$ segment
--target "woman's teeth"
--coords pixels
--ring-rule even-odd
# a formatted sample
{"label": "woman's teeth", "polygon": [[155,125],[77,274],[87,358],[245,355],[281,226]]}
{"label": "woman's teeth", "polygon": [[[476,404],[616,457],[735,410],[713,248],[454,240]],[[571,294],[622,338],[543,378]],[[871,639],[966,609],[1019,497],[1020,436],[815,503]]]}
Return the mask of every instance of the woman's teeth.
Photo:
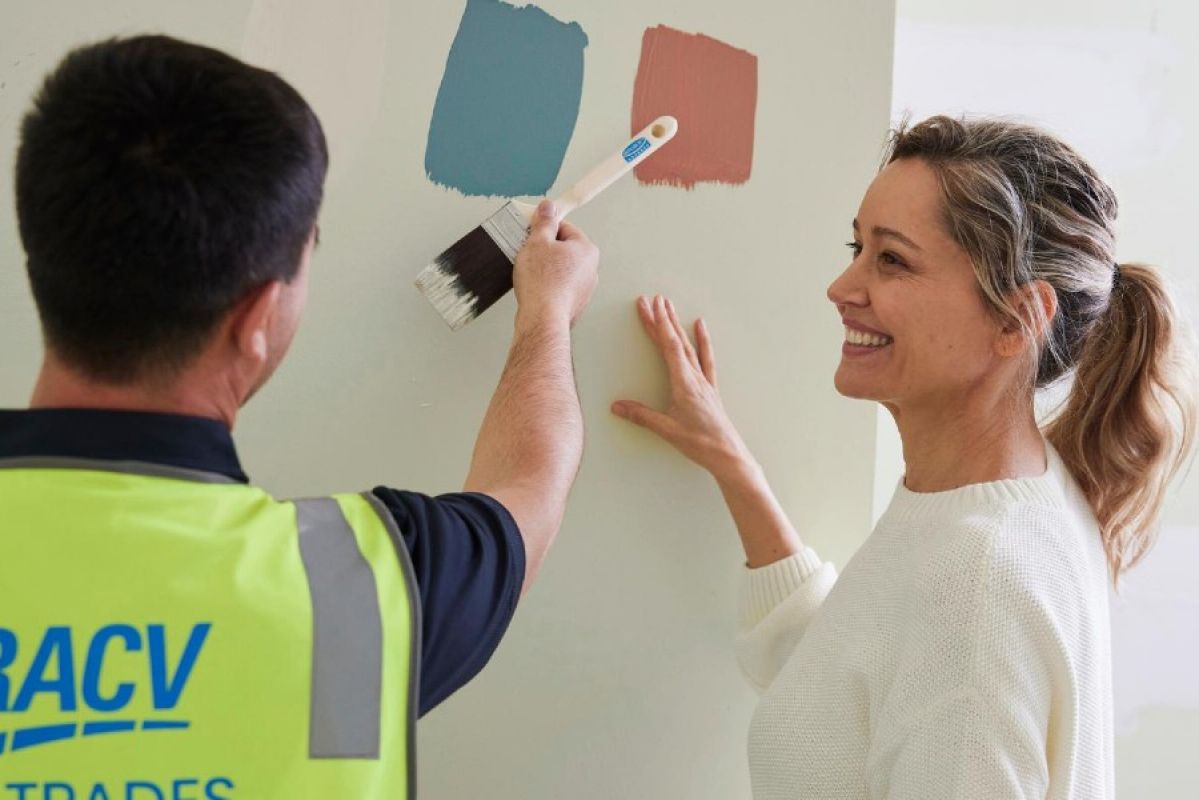
{"label": "woman's teeth", "polygon": [[859,346],[876,347],[881,347],[889,344],[893,341],[891,337],[866,333],[849,327],[845,327],[845,341],[851,344]]}

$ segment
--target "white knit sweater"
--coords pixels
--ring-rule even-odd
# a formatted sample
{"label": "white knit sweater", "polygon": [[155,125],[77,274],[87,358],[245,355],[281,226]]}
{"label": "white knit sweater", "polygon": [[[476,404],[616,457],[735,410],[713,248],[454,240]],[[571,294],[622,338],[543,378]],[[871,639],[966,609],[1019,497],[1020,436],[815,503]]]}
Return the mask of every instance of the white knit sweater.
{"label": "white knit sweater", "polygon": [[1047,444],[1049,467],[1044,476],[979,484],[944,492],[920,494],[899,486],[889,508],[841,576],[811,550],[746,574],[738,648],[742,669],[762,695],[750,728],[749,759],[755,800],[832,800],[866,798],[904,800],[1032,798],[1103,800],[1114,795],[1107,568],[1094,515],[1057,454]]}

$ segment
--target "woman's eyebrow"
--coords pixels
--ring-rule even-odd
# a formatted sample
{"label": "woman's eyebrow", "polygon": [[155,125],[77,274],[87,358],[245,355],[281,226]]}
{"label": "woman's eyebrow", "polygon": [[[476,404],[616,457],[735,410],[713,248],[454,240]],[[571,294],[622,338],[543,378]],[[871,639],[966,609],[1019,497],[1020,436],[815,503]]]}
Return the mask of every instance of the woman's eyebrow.
{"label": "woman's eyebrow", "polygon": [[917,251],[921,251],[923,249],[911,239],[898,231],[891,228],[880,226],[873,226],[872,233],[876,236],[893,238],[903,243]]}
{"label": "woman's eyebrow", "polygon": [[[922,248],[911,239],[905,235],[894,229],[882,226],[874,226],[871,230],[872,234],[876,236],[893,238],[903,243],[917,251],[922,251]],[[859,221],[855,218],[852,223],[853,230],[858,233],[860,229]]]}

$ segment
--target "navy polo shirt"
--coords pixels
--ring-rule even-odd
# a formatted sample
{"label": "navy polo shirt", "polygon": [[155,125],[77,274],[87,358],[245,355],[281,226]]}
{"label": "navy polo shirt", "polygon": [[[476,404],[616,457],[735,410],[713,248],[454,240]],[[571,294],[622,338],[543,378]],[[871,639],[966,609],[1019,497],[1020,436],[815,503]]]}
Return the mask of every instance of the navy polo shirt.
{"label": "navy polo shirt", "polygon": [[[381,486],[372,490],[394,517],[411,558],[421,602],[422,645],[418,712],[423,715],[475,676],[490,659],[512,618],[524,579],[525,557],[523,542],[513,517],[498,501],[478,493],[447,494],[435,497]],[[80,409],[40,409],[14,411],[0,410],[0,458],[36,456],[143,462],[217,473],[247,484],[229,430],[217,420],[157,413]]]}

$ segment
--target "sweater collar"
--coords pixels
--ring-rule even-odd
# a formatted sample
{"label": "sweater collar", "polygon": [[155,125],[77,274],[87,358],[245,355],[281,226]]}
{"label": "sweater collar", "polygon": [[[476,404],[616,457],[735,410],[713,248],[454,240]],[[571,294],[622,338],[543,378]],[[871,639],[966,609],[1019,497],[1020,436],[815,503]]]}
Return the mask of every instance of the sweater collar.
{"label": "sweater collar", "polygon": [[970,484],[952,489],[934,492],[915,492],[904,486],[904,477],[900,478],[891,502],[884,516],[895,520],[926,519],[930,517],[959,517],[976,509],[1023,502],[1060,506],[1064,503],[1068,474],[1059,454],[1049,442],[1045,440],[1047,468],[1041,475]]}

